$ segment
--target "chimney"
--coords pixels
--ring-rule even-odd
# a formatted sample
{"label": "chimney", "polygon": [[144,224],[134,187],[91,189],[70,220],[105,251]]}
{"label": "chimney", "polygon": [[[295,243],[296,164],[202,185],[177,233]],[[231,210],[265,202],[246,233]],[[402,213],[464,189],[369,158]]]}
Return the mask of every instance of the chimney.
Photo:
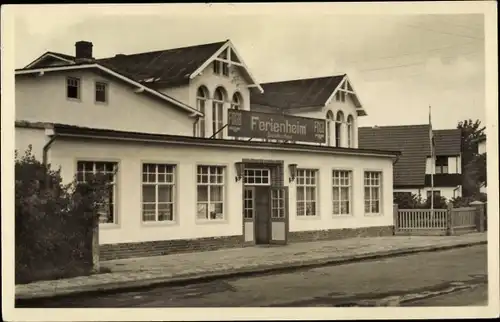
{"label": "chimney", "polygon": [[76,52],[75,50],[75,54],[76,60],[78,62],[92,61],[94,60],[93,55],[92,49],[93,45],[91,42],[85,41],[79,41],[75,43]]}

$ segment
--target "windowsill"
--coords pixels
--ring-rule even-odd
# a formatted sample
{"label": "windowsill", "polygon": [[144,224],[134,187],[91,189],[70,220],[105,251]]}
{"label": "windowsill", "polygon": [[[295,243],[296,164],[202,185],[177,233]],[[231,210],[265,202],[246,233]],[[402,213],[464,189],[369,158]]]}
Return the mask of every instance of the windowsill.
{"label": "windowsill", "polygon": [[120,228],[119,224],[113,223],[100,223],[99,225],[99,229],[118,229]]}
{"label": "windowsill", "polygon": [[320,220],[321,218],[322,217],[318,215],[312,216],[296,216],[298,215],[294,216],[299,220]]}
{"label": "windowsill", "polygon": [[333,214],[332,217],[335,218],[352,218],[354,217],[353,214]]}
{"label": "windowsill", "polygon": [[108,104],[107,100],[106,102],[95,101],[95,104],[98,105],[108,105]]}
{"label": "windowsill", "polygon": [[197,219],[196,222],[196,224],[200,224],[203,225],[208,224],[206,225],[215,224],[226,224],[229,222],[225,219],[223,219],[203,220]]}
{"label": "windowsill", "polygon": [[364,215],[368,217],[376,217],[383,216],[383,213],[365,213]]}
{"label": "windowsill", "polygon": [[148,227],[156,227],[173,226],[177,226],[178,224],[178,222],[174,221],[156,221],[146,222],[142,221],[141,224],[141,226]]}
{"label": "windowsill", "polygon": [[83,101],[79,98],[73,98],[67,97],[67,100],[73,102],[81,102]]}

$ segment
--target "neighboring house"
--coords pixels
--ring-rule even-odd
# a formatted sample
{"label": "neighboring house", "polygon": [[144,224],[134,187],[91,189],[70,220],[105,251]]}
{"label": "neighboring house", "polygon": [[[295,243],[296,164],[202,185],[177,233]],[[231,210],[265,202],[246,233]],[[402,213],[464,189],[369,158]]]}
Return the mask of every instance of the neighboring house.
{"label": "neighboring house", "polygon": [[[76,42],[76,56],[47,52],[23,69],[16,70],[16,148],[23,151],[31,143],[37,157],[61,168],[64,180],[69,181],[77,174],[77,180],[85,181],[88,174],[102,172],[111,174],[111,190],[101,218],[100,233],[101,255],[104,259],[154,255],[190,250],[199,250],[262,244],[285,244],[289,242],[348,237],[392,234],[392,207],[393,163],[399,152],[357,148],[357,118],[366,114],[346,75],[259,85],[230,40],[216,43],[137,54],[122,54],[102,59],[93,58],[92,43],[84,41]],[[237,132],[246,127],[246,132]]]}
{"label": "neighboring house", "polygon": [[[484,154],[487,152],[486,141],[486,135],[482,135],[477,141],[478,145],[478,154]],[[485,182],[481,184],[480,188],[480,192],[483,193],[487,193],[487,186],[486,182]]]}
{"label": "neighboring house", "polygon": [[394,167],[394,194],[403,193],[411,193],[426,199],[431,195],[431,175],[434,165],[434,193],[449,199],[461,196],[462,171],[461,148],[461,134],[459,129],[434,130],[436,149],[436,156],[435,165],[431,163],[430,152],[429,125],[405,125],[399,126],[365,127],[359,128],[359,147],[366,148],[397,150],[401,151],[401,155]]}

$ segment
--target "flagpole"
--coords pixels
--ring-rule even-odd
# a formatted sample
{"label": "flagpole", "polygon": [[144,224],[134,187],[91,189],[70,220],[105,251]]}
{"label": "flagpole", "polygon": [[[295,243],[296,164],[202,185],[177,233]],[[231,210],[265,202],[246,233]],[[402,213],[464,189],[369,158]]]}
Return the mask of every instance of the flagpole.
{"label": "flagpole", "polygon": [[429,118],[430,136],[430,140],[431,160],[431,218],[435,217],[434,216],[434,177],[435,167],[434,146],[434,137],[432,128],[431,115],[431,107],[429,104]]}

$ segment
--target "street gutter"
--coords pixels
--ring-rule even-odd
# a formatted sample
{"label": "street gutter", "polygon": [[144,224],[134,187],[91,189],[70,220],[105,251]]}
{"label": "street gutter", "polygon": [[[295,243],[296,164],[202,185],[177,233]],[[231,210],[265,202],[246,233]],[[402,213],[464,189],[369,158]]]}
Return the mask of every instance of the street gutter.
{"label": "street gutter", "polygon": [[365,261],[371,261],[385,258],[402,256],[425,252],[441,251],[487,244],[487,241],[478,241],[476,242],[464,242],[459,244],[440,246],[433,246],[415,247],[397,250],[383,251],[354,255],[350,255],[306,261],[299,261],[292,263],[266,265],[259,267],[245,268],[206,273],[202,274],[182,274],[172,277],[160,277],[126,282],[117,282],[98,285],[82,286],[57,290],[57,293],[52,290],[46,292],[23,294],[16,294],[15,301],[16,306],[21,305],[28,307],[30,304],[34,305],[40,302],[71,297],[78,298],[85,297],[97,294],[101,295],[122,292],[140,291],[155,288],[157,287],[192,284],[222,279],[270,274],[277,274],[325,266],[340,265]]}

